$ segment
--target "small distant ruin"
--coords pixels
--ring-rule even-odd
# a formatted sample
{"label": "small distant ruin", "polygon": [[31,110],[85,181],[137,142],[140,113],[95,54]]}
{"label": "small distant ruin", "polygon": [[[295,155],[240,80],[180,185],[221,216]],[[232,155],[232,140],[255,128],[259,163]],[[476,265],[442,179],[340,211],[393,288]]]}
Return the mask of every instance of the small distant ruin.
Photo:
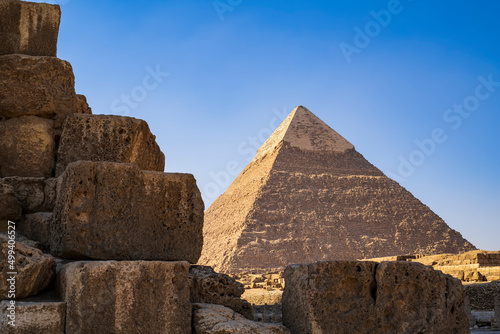
{"label": "small distant ruin", "polygon": [[395,256],[391,257],[376,258],[368,259],[368,261],[374,261],[378,262],[389,261],[404,261],[417,262],[431,266],[436,270],[442,271],[443,273],[448,274],[464,282],[483,282],[500,280],[500,251],[489,251],[478,250],[457,254],[420,255]]}
{"label": "small distant ruin", "polygon": [[283,291],[284,290],[285,282],[283,275],[283,272],[273,272],[275,273],[257,274],[242,273],[238,275],[231,276],[244,285],[245,289],[263,289],[268,291],[276,289]]}

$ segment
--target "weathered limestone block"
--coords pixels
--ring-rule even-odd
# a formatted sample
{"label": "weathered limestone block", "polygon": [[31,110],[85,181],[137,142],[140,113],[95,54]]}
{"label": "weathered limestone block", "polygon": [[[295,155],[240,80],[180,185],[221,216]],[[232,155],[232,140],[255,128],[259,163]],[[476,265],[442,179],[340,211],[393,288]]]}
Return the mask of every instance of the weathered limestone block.
{"label": "weathered limestone block", "polygon": [[12,187],[14,195],[19,202],[21,203],[23,211],[26,214],[47,211],[44,207],[44,202],[45,196],[44,191],[45,185],[43,177],[8,177],[0,179],[0,185],[7,185]]}
{"label": "weathered limestone block", "polygon": [[289,266],[285,271],[285,291],[283,297],[283,322],[294,333],[333,333],[371,333],[469,333],[469,324],[464,305],[464,291],[460,281],[424,265],[410,262],[384,262],[380,264],[372,262],[345,261],[347,262],[329,262]]}
{"label": "weathered limestone block", "polygon": [[0,332],[4,334],[64,334],[65,316],[65,302],[51,302],[47,301],[35,302],[16,302],[15,317],[15,327],[10,326],[8,316],[10,315],[9,304],[10,301],[5,300],[0,303]]}
{"label": "weathered limestone block", "polygon": [[117,162],[122,163],[135,163],[141,170],[164,171],[165,157],[156,142],[155,137],[150,131],[149,127],[145,121],[129,117],[101,115],[75,114],[68,117],[65,122],[58,152],[56,175],[62,174],[69,163],[80,160]]}
{"label": "weathered limestone block", "polygon": [[61,16],[61,11],[59,5],[51,5],[43,3],[38,3],[10,0],[4,0],[0,2],[0,55],[11,54],[23,54],[35,56],[51,56],[55,57],[57,54],[57,44],[60,20]]}
{"label": "weathered limestone block", "polygon": [[66,321],[66,333],[76,334],[85,333],[166,333],[187,334],[191,333],[191,306],[189,298],[189,287],[186,283],[189,267],[188,262],[148,262],[144,261],[126,262],[106,261],[108,262],[77,262],[66,265],[60,274],[60,283],[61,293],[67,304]]}
{"label": "weathered limestone block", "polygon": [[49,212],[40,212],[33,214],[27,214],[18,225],[19,231],[30,240],[34,240],[40,242],[41,246],[44,250],[48,250],[50,247],[50,224],[53,218],[53,214]]}
{"label": "weathered limestone block", "polygon": [[54,121],[32,116],[16,118],[4,121],[0,121],[0,177],[18,176],[25,177],[43,177],[47,178],[51,176],[53,171],[55,156],[55,145],[53,129],[54,125]]}
{"label": "weathered limestone block", "polygon": [[189,278],[191,290],[191,303],[201,303],[223,305],[244,316],[249,319],[253,320],[253,313],[252,306],[246,301],[240,298],[245,290],[243,285],[228,275],[217,273],[210,267],[194,265],[189,269]]}
{"label": "weathered limestone block", "polygon": [[59,129],[68,114],[78,112],[76,95],[74,85],[74,75],[70,63],[54,57],[37,57],[16,54],[12,55],[0,56],[0,119],[6,119],[30,115],[44,118],[55,119],[55,127]]}
{"label": "weathered limestone block", "polygon": [[[40,250],[30,247],[19,242],[16,242],[15,269],[17,273],[15,281],[16,283],[15,295],[16,299],[21,299],[36,294],[50,284],[55,275],[56,263],[55,259],[49,255],[43,254]],[[7,260],[9,257],[8,251],[9,251],[8,237],[4,234],[0,234],[0,251],[2,260],[0,263],[0,300],[9,298],[10,283],[6,280],[12,276],[7,274],[12,271]]]}
{"label": "weathered limestone block", "polygon": [[460,281],[424,265],[415,263],[395,262],[383,262],[376,268],[377,294],[376,306],[381,327],[385,332],[406,333],[421,333],[425,332],[434,333],[469,333],[469,322],[465,310],[465,291]]}
{"label": "weathered limestone block", "polygon": [[287,267],[284,274],[285,280],[285,288],[283,296],[283,324],[295,334],[299,333],[304,334],[312,333],[316,334],[327,333],[377,333],[378,324],[374,307],[377,290],[376,289],[375,274],[376,262],[354,262],[326,262],[307,265],[296,265]]}
{"label": "weathered limestone block", "polygon": [[20,202],[16,198],[14,194],[13,187],[9,185],[0,183],[0,221],[5,220],[17,221],[21,218],[22,212],[22,207]]}
{"label": "weathered limestone block", "polygon": [[257,333],[262,334],[288,334],[291,332],[288,329],[280,325],[272,324],[266,324],[252,321],[235,312],[231,309],[220,305],[216,305],[199,303],[197,304],[193,304],[193,322],[194,334],[253,334]]}
{"label": "weathered limestone block", "polygon": [[172,174],[142,171],[134,164],[80,161],[69,165],[59,181],[56,207],[54,211],[54,219],[51,225],[51,252],[59,257],[78,259],[123,260],[142,260],[187,261],[194,264],[199,258],[202,246],[202,233],[204,205],[194,177],[188,174]]}

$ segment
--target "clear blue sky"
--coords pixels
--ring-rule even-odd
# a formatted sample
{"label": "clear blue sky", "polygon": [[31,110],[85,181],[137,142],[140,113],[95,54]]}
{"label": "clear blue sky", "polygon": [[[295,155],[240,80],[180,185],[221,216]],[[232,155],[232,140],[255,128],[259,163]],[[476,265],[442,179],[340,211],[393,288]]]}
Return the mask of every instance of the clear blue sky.
{"label": "clear blue sky", "polygon": [[[388,175],[394,178],[481,249],[500,250],[500,83],[500,38],[500,1],[408,1],[316,1],[209,0],[121,1],[60,0],[63,14],[59,43],[59,57],[72,63],[76,75],[77,91],[87,96],[94,113],[127,115],[147,120],[166,156],[166,171],[194,173],[207,206],[229,186],[227,175],[232,179],[249,162],[251,147],[258,144],[297,104],[305,106],[354,144],[359,152]],[[147,73],[157,71],[163,72],[156,81]],[[401,169],[402,159],[413,166]],[[416,139],[427,145],[422,150],[416,143]]]}

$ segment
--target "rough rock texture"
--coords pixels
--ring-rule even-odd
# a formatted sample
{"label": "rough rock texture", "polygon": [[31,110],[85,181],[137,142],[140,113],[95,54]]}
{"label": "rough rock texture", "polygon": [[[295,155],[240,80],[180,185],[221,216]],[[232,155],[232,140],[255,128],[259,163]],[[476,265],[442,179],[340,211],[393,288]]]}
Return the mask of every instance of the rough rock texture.
{"label": "rough rock texture", "polygon": [[[15,269],[17,273],[16,280],[16,299],[21,299],[29,296],[34,295],[49,285],[55,274],[56,264],[55,260],[52,256],[44,254],[38,249],[33,248],[18,242],[15,243],[16,251],[15,259],[16,259]],[[9,254],[8,242],[9,238],[5,234],[0,234],[0,251],[2,260],[0,263],[0,300],[7,299],[9,288],[7,280],[10,276],[7,273],[12,271],[7,261]]]}
{"label": "rough rock texture", "polygon": [[79,259],[88,258],[106,260],[152,260],[197,262],[201,252],[204,205],[194,177],[188,174],[172,174],[142,171],[134,164],[80,161],[70,164],[59,181],[57,202],[51,227],[51,252],[59,257]]}
{"label": "rough rock texture", "polygon": [[35,56],[51,56],[55,57],[57,54],[57,44],[60,20],[61,16],[61,11],[59,6],[42,3],[8,0],[4,0],[0,2],[0,55],[13,54],[23,54]]}
{"label": "rough rock texture", "polygon": [[[20,233],[16,233],[16,241],[32,248],[38,249],[43,251],[41,243],[38,241],[33,240],[29,239],[25,236],[19,232]],[[19,226],[18,223],[17,225],[16,223],[16,230]]]}
{"label": "rough rock texture", "polygon": [[117,162],[124,163],[135,163],[141,170],[164,171],[165,157],[156,142],[146,122],[130,117],[97,115],[75,114],[68,117],[65,122],[58,151],[57,164],[57,175],[62,174],[69,163],[80,160]]}
{"label": "rough rock texture", "polygon": [[6,185],[12,187],[15,198],[22,204],[22,209],[25,214],[47,211],[51,211],[44,207],[45,199],[45,182],[43,177],[7,177],[5,178],[0,178],[0,185]]}
{"label": "rough rock texture", "polygon": [[253,334],[257,333],[262,334],[287,334],[291,332],[288,329],[282,326],[273,324],[267,324],[251,321],[230,309],[220,305],[215,305],[199,303],[200,304],[193,304],[193,334]]}
{"label": "rough rock texture", "polygon": [[464,291],[460,281],[419,263],[399,262],[385,262],[378,264],[374,262],[349,261],[347,262],[326,262],[307,265],[296,265],[287,267],[285,271],[286,284],[283,299],[283,323],[294,333],[306,334],[311,333],[384,333],[469,333],[469,326],[464,306]]}
{"label": "rough rock texture", "polygon": [[495,297],[500,295],[500,281],[495,281],[493,282],[487,283],[471,284],[465,285],[466,294],[469,298],[470,302],[470,309],[477,311],[493,311],[495,306],[494,301]]}
{"label": "rough rock texture", "polygon": [[33,116],[10,119],[6,121],[0,121],[0,177],[18,176],[25,177],[43,177],[48,178],[52,175],[55,157],[55,145],[53,129],[54,125],[53,121]]}
{"label": "rough rock texture", "polygon": [[17,221],[21,218],[22,212],[22,207],[20,202],[16,198],[14,194],[13,187],[9,185],[0,183],[0,221],[5,220]]}
{"label": "rough rock texture", "polygon": [[65,316],[65,303],[61,302],[17,302],[15,314],[15,327],[9,326],[7,315],[10,315],[9,305],[9,301],[2,301],[0,304],[0,332],[3,334],[64,334]]}
{"label": "rough rock texture", "polygon": [[211,267],[199,266],[191,266],[189,273],[189,278],[191,290],[191,303],[197,303],[216,304],[225,306],[242,315],[249,319],[253,320],[253,315],[252,306],[246,301],[240,298],[245,291],[243,285],[228,275],[216,273]]}
{"label": "rough rock texture", "polygon": [[467,251],[475,248],[458,233],[446,225],[444,221],[397,183],[387,177],[355,151],[353,146],[304,107],[297,107],[259,150],[254,159],[223,194],[212,205],[205,214],[204,237],[204,248],[199,264],[212,266],[216,271],[226,273],[282,271],[285,266],[295,263],[307,263],[326,260],[350,260],[393,255],[442,253]]}
{"label": "rough rock texture", "polygon": [[440,333],[448,332],[461,333],[468,333],[469,325],[464,309],[465,293],[460,281],[424,265],[410,263],[384,262],[377,266],[376,272],[377,290],[377,299],[376,304],[383,331],[388,332],[423,333],[426,328],[429,332]]}
{"label": "rough rock texture", "polygon": [[18,225],[18,230],[25,236],[31,240],[39,241],[41,246],[44,250],[48,250],[50,247],[50,226],[53,216],[53,214],[49,212],[40,212],[33,214],[27,214]]}
{"label": "rough rock texture", "polygon": [[55,204],[57,197],[57,183],[58,179],[56,178],[52,178],[44,180],[44,202],[43,206],[46,211],[48,212],[52,212],[55,206]]}
{"label": "rough rock texture", "polygon": [[92,114],[92,110],[90,107],[87,102],[87,98],[83,95],[78,94],[76,95],[77,101],[77,114]]}
{"label": "rough rock texture", "polygon": [[353,333],[372,333],[378,325],[376,317],[375,300],[377,294],[375,276],[376,263],[368,262],[326,262],[316,264],[287,267],[285,271],[285,289],[282,300],[283,306],[283,322],[293,333],[312,334],[328,333],[327,329],[335,329],[336,333],[349,333],[348,329]]}
{"label": "rough rock texture", "polygon": [[85,333],[166,333],[187,334],[191,333],[191,305],[189,299],[189,287],[186,283],[189,267],[188,262],[119,262],[110,261],[106,262],[77,262],[66,265],[61,272],[61,293],[67,304],[66,321],[66,333],[76,334]]}
{"label": "rough rock texture", "polygon": [[6,119],[31,115],[55,120],[55,127],[59,129],[67,115],[78,112],[78,101],[74,87],[74,75],[71,65],[67,62],[54,57],[36,57],[16,54],[12,55],[0,56],[0,119]]}

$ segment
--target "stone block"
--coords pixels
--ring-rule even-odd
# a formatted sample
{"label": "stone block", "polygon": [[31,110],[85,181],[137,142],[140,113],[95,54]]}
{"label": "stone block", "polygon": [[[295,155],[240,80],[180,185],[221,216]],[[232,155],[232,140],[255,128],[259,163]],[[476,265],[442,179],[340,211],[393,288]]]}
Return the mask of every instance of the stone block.
{"label": "stone block", "polygon": [[460,281],[430,267],[416,263],[394,262],[383,262],[376,268],[377,294],[376,306],[381,327],[386,332],[393,332],[420,333],[424,332],[437,333],[469,333],[469,321],[465,312],[465,291]]}
{"label": "stone block", "polygon": [[6,220],[17,221],[21,218],[22,212],[22,207],[20,202],[16,198],[14,194],[13,187],[5,184],[0,183],[0,221]]}
{"label": "stone block", "polygon": [[25,177],[43,177],[48,178],[52,175],[55,159],[54,122],[50,120],[32,116],[16,118],[4,121],[0,121],[0,177],[18,176]]}
{"label": "stone block", "polygon": [[8,119],[23,116],[36,116],[55,120],[56,129],[62,128],[63,122],[67,115],[78,112],[78,104],[74,86],[75,79],[71,65],[67,62],[54,57],[36,57],[16,54],[12,55],[0,56],[0,119]]}
{"label": "stone block", "polygon": [[257,333],[262,334],[290,334],[289,330],[283,326],[275,324],[266,324],[252,321],[235,312],[231,309],[220,305],[215,305],[199,303],[197,304],[193,304],[193,324],[194,334],[253,334]]}
{"label": "stone block", "polygon": [[375,273],[376,263],[372,262],[325,262],[308,265],[296,265],[287,267],[284,274],[285,280],[285,288],[283,296],[283,323],[295,334],[299,333],[304,334],[312,333],[317,334],[334,332],[339,333],[377,333],[378,324],[374,307],[377,292],[376,288]]}
{"label": "stone block", "polygon": [[75,114],[68,117],[65,121],[57,156],[57,168],[56,175],[62,174],[69,163],[81,160],[96,161],[104,161],[136,164],[141,170],[164,171],[165,157],[155,140],[155,136],[151,133],[148,125],[145,121],[129,117],[100,115]]}
{"label": "stone block", "polygon": [[[52,281],[55,275],[56,263],[55,259],[51,256],[43,253],[38,249],[27,246],[20,242],[15,242],[15,268],[14,272],[18,272],[15,276],[16,289],[15,290],[15,299],[20,299],[37,294],[40,291],[48,286]],[[0,251],[2,260],[0,263],[0,300],[5,299],[14,299],[9,296],[11,284],[6,280],[13,276],[8,273],[13,271],[8,262],[9,256],[9,239],[5,234],[0,234]]]}
{"label": "stone block", "polygon": [[44,208],[45,192],[44,190],[45,186],[44,177],[6,177],[4,178],[0,178],[0,185],[7,185],[12,187],[15,198],[21,203],[22,209],[25,214],[34,213],[42,211],[48,211]]}
{"label": "stone block", "polygon": [[80,161],[69,165],[59,181],[57,199],[51,231],[51,252],[59,257],[78,259],[187,261],[196,264],[201,252],[204,205],[194,177],[188,174],[172,174],[142,171],[134,164]]}
{"label": "stone block", "polygon": [[19,225],[18,230],[25,236],[29,239],[40,242],[41,247],[45,250],[50,250],[50,224],[53,218],[53,214],[49,212],[39,212],[34,214],[27,214],[18,225]]}
{"label": "stone block", "polygon": [[36,56],[51,56],[55,57],[57,54],[57,44],[61,13],[60,7],[57,5],[10,0],[4,0],[0,2],[0,55],[13,54],[22,54]]}
{"label": "stone block", "polygon": [[9,305],[10,301],[5,300],[0,303],[0,332],[4,334],[64,334],[65,320],[65,303],[52,301],[28,302],[16,302],[15,319],[15,327],[10,325],[8,315],[10,315]]}
{"label": "stone block", "polygon": [[188,262],[148,262],[144,261],[128,262],[106,261],[108,262],[77,262],[66,265],[60,274],[60,284],[61,294],[67,303],[66,320],[66,333],[76,334],[85,333],[166,333],[187,334],[191,333],[191,307],[189,293],[189,287],[186,283],[189,267]]}
{"label": "stone block", "polygon": [[410,262],[383,262],[379,264],[374,262],[342,261],[289,266],[285,271],[285,289],[283,297],[283,323],[294,333],[351,333],[469,333],[469,322],[465,312],[464,291],[460,281],[424,265]]}
{"label": "stone block", "polygon": [[248,319],[253,320],[253,313],[252,306],[246,301],[240,298],[245,291],[244,286],[228,275],[217,273],[210,267],[194,265],[189,269],[189,282],[191,289],[191,303],[199,303],[223,305],[244,316]]}

